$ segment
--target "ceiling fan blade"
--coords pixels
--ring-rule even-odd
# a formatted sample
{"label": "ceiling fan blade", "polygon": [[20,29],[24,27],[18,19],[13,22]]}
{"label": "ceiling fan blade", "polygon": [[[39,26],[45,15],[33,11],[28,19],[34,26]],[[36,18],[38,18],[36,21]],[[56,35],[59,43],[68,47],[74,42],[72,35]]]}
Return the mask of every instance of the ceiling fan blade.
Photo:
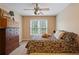
{"label": "ceiling fan blade", "polygon": [[23,9],[26,10],[35,10],[33,9]]}
{"label": "ceiling fan blade", "polygon": [[41,8],[38,10],[47,10],[48,12],[49,8]]}

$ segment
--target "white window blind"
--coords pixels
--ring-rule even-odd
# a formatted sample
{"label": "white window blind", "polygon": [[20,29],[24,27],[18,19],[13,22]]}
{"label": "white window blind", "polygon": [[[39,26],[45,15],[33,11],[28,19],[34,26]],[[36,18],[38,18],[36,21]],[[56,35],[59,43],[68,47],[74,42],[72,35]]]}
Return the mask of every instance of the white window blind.
{"label": "white window blind", "polygon": [[48,21],[45,19],[39,19],[33,20],[35,19],[31,20],[30,21],[30,35],[42,35],[43,33],[47,33],[48,29]]}

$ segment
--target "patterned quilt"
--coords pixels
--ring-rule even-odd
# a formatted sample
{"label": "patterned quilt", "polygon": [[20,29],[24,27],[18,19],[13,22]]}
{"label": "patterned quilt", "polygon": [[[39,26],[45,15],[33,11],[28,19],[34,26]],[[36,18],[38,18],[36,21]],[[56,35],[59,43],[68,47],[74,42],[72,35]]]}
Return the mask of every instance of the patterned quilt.
{"label": "patterned quilt", "polygon": [[27,52],[28,54],[33,53],[79,53],[79,51],[78,44],[75,42],[71,43],[65,42],[65,40],[60,39],[58,40],[30,40],[26,46],[27,50]]}

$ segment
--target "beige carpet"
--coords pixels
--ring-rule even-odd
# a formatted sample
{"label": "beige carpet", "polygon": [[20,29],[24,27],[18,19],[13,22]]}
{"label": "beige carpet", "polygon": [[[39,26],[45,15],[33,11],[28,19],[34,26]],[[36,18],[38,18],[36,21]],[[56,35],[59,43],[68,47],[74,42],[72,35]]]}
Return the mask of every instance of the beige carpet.
{"label": "beige carpet", "polygon": [[23,42],[21,42],[19,47],[14,50],[14,51],[9,54],[11,55],[26,55],[27,48],[26,50],[25,46],[27,42],[25,41]]}

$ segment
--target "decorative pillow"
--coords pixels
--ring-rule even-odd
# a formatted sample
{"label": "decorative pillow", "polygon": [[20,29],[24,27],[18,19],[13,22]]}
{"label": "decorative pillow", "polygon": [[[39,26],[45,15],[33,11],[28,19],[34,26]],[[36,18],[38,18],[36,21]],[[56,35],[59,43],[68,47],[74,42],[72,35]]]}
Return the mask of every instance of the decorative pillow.
{"label": "decorative pillow", "polygon": [[64,37],[65,32],[61,32],[59,36],[59,39],[62,39],[63,35]]}
{"label": "decorative pillow", "polygon": [[55,39],[60,39],[64,34],[64,32],[62,31],[55,31],[57,32],[53,35],[57,38]]}
{"label": "decorative pillow", "polygon": [[74,41],[77,36],[78,35],[72,32],[65,32],[63,36],[62,35],[62,39],[63,39],[67,42]]}
{"label": "decorative pillow", "polygon": [[47,33],[46,33],[41,36],[44,38],[49,38],[51,35]]}

